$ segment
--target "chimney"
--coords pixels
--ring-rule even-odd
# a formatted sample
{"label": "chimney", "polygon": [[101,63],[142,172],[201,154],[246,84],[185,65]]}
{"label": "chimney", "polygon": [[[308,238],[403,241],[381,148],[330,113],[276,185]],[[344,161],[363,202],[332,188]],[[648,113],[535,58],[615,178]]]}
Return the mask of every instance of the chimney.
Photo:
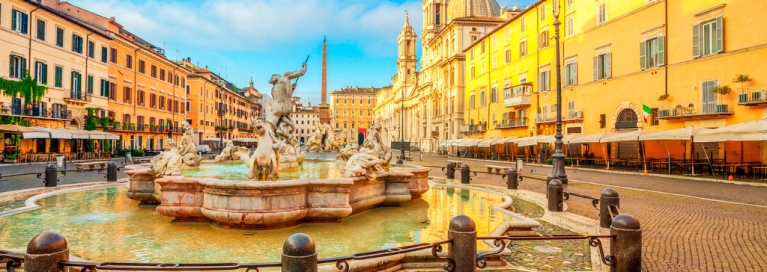
{"label": "chimney", "polygon": [[111,22],[115,22],[116,20],[114,16],[111,16],[110,19]]}

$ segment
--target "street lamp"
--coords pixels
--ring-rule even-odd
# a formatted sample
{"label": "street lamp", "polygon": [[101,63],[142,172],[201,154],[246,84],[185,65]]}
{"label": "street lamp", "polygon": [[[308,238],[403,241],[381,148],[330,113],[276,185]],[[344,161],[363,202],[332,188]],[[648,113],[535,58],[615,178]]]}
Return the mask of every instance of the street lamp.
{"label": "street lamp", "polygon": [[403,88],[401,90],[401,123],[400,125],[401,135],[400,139],[401,155],[396,162],[396,164],[401,164],[405,163],[403,162],[405,155],[404,134],[404,94],[407,87],[407,74],[406,72],[405,76]]}
{"label": "street lamp", "polygon": [[559,5],[554,3],[552,11],[555,21],[553,24],[555,29],[555,33],[554,38],[556,42],[556,57],[557,99],[557,107],[555,143],[555,151],[552,157],[553,164],[552,173],[556,175],[560,181],[564,184],[568,183],[567,177],[564,166],[565,162],[565,157],[562,149],[563,145],[562,124],[562,99],[561,76],[560,51],[560,33],[559,28],[561,24],[559,20]]}
{"label": "street lamp", "polygon": [[224,132],[223,123],[223,91],[219,91],[219,120],[220,118],[219,128],[220,132],[219,137],[219,149],[223,149],[223,136]]}

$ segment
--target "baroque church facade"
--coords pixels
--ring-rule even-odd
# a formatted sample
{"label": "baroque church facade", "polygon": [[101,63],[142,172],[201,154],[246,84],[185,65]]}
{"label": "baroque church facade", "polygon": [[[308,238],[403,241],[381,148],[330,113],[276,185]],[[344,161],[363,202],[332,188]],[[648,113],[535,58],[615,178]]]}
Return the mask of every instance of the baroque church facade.
{"label": "baroque church facade", "polygon": [[501,9],[496,0],[426,0],[423,4],[423,27],[420,37],[422,55],[419,68],[416,53],[416,45],[419,37],[411,25],[406,13],[404,26],[398,38],[397,74],[392,77],[392,87],[381,89],[377,94],[378,103],[374,110],[373,121],[382,125],[382,137],[388,146],[392,141],[404,140],[426,152],[435,152],[440,144],[448,140],[461,138],[461,128],[464,124],[465,59],[464,49],[513,16],[517,10]]}

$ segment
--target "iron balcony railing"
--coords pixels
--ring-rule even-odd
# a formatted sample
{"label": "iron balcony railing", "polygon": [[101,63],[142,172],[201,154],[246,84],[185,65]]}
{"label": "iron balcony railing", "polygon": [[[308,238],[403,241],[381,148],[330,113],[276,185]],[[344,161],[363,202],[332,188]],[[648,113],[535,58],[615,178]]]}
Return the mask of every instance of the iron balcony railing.
{"label": "iron balcony railing", "polygon": [[531,104],[532,85],[529,82],[524,84],[518,85],[504,90],[504,107],[519,107],[530,106]]}
{"label": "iron balcony railing", "polygon": [[737,93],[738,105],[750,105],[767,104],[767,85],[763,85],[759,86],[755,86],[751,87],[739,88]]}
{"label": "iron balcony railing", "polygon": [[711,101],[705,103],[701,102],[681,103],[682,104],[673,105],[668,108],[662,108],[658,113],[658,119],[703,118],[712,116],[729,115],[734,114],[734,106],[731,99],[720,99],[722,98]]}
{"label": "iron balcony railing", "polygon": [[30,109],[26,109],[24,105],[17,107],[0,106],[0,114],[6,115],[17,116],[52,119],[66,120],[72,119],[73,115],[73,111],[69,110],[39,109],[39,107],[33,107]]}
{"label": "iron balcony railing", "polygon": [[527,118],[522,118],[522,119],[503,121],[500,123],[496,124],[496,129],[513,128],[523,127],[527,127],[527,122],[528,122]]}
{"label": "iron balcony railing", "polygon": [[549,114],[537,114],[535,121],[535,123],[539,123],[538,124],[542,123],[546,123],[555,122],[556,120],[556,112]]}

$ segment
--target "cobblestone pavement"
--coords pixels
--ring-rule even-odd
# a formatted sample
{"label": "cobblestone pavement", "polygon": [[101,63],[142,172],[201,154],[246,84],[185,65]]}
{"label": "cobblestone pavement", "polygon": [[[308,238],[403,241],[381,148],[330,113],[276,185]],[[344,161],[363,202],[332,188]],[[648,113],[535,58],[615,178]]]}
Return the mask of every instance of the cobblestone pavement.
{"label": "cobblestone pavement", "polygon": [[[72,184],[105,181],[106,172],[100,173],[96,171],[77,172],[73,163],[69,162],[66,169],[59,169],[67,171],[65,176],[59,175],[59,184]],[[36,177],[36,175],[25,175],[14,177],[4,177],[0,178],[0,192],[4,192],[27,189],[40,187],[44,186],[43,180]],[[32,164],[0,165],[0,174],[5,175],[24,173],[35,173],[44,172],[47,164],[41,163],[34,163]],[[124,169],[118,172],[118,179],[129,177],[124,174]],[[118,167],[123,167],[123,159],[117,159]]]}
{"label": "cobblestone pavement", "polygon": [[[613,187],[621,195],[621,212],[633,215],[640,221],[643,231],[643,269],[649,271],[767,271],[767,193],[767,187],[745,186],[721,183],[666,178],[572,170],[568,169],[569,185],[565,185],[565,191],[597,197],[604,188]],[[594,219],[598,219],[598,213],[587,199],[574,197],[567,201],[570,212]],[[519,184],[521,189],[545,194],[545,181],[527,178]],[[480,174],[471,182],[505,187],[505,180],[496,175]],[[415,160],[413,164],[441,167],[446,164],[446,157],[424,155],[423,161]],[[510,164],[496,161],[488,162],[463,159],[475,170],[485,171],[484,165],[512,166]],[[528,166],[523,170],[526,174],[541,177],[549,173],[551,168]],[[439,168],[433,168],[430,175],[445,177]],[[458,170],[455,177],[461,177]]]}

